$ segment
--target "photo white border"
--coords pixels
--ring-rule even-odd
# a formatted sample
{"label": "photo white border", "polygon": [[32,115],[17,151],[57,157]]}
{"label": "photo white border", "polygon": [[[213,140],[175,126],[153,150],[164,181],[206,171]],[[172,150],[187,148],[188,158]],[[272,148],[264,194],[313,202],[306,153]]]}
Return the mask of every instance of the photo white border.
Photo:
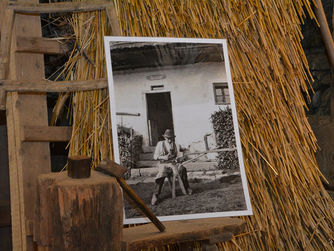
{"label": "photo white border", "polygon": [[[226,39],[212,39],[190,38],[177,38],[155,37],[132,37],[110,36],[105,36],[104,40],[106,60],[107,65],[108,85],[110,101],[110,107],[112,123],[112,130],[113,144],[114,158],[115,162],[120,164],[119,148],[117,130],[117,121],[115,107],[116,107],[115,98],[110,49],[110,42],[134,42],[179,43],[195,43],[218,44],[222,44],[224,56],[224,60],[227,79],[232,111],[233,123],[236,140],[237,149],[240,172],[245,200],[247,209],[240,211],[233,211],[209,213],[191,214],[167,216],[158,216],[159,220],[164,221],[195,219],[205,218],[238,216],[253,215],[249,194],[245,170],[244,165],[239,131],[234,93],[229,63],[227,43]],[[136,218],[126,219],[124,211],[124,224],[132,224],[149,222],[149,218]]]}

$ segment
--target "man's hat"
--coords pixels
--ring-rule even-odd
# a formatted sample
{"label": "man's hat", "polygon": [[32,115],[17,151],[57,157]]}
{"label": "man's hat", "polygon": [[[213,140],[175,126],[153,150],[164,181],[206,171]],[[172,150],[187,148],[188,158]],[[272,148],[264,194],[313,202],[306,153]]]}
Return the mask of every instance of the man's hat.
{"label": "man's hat", "polygon": [[165,134],[164,132],[163,137],[168,138],[174,138],[175,136],[172,130],[170,129],[166,129]]}

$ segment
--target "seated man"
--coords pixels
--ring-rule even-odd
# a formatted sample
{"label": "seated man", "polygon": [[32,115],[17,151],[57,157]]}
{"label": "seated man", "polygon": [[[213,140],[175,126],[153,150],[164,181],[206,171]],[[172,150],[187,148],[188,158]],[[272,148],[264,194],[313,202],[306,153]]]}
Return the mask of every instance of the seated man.
{"label": "seated man", "polygon": [[180,161],[183,157],[180,157],[180,152],[178,147],[175,143],[175,136],[171,129],[167,129],[163,136],[166,140],[159,141],[156,147],[154,154],[154,160],[160,160],[158,167],[158,173],[155,179],[155,187],[152,198],[151,204],[156,205],[164,183],[166,177],[170,177],[173,173],[173,169],[177,168],[177,170],[181,178],[187,193],[191,195],[192,191],[189,187],[189,184],[187,176],[187,171],[185,167],[181,165],[177,167],[176,163]]}

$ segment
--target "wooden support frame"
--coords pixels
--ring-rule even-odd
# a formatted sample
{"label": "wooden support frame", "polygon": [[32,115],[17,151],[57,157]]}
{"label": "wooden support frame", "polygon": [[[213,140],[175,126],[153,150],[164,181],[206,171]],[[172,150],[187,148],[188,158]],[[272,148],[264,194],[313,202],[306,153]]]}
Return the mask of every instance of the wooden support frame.
{"label": "wooden support frame", "polygon": [[48,54],[52,55],[65,54],[69,52],[70,50],[66,44],[61,43],[60,40],[48,38],[36,37],[17,37],[16,44],[16,51],[18,52],[39,53]]}
{"label": "wooden support frame", "polygon": [[8,7],[12,9],[17,13],[32,14],[53,13],[70,12],[83,12],[94,11],[104,9],[108,6],[113,4],[114,3],[103,1],[99,2],[92,3],[82,2],[67,2],[47,3],[33,4],[27,3],[23,3],[13,4],[9,6]]}
{"label": "wooden support frame", "polygon": [[106,79],[99,79],[95,80],[85,80],[63,81],[58,81],[38,80],[34,81],[24,80],[0,80],[0,88],[7,92],[38,92],[42,93],[49,92],[64,92],[85,91],[94,90],[106,88],[108,87],[108,83]]}
{"label": "wooden support frame", "polygon": [[98,79],[96,80],[88,80],[66,81],[56,81],[38,80],[34,81],[24,80],[0,80],[0,110],[6,110],[6,105],[5,101],[6,99],[6,94],[9,92],[33,92],[37,93],[54,92],[65,92],[86,91],[102,89],[107,88],[108,84],[107,80],[103,79]]}
{"label": "wooden support frame", "polygon": [[220,242],[230,240],[232,236],[241,232],[245,228],[245,223],[243,220],[236,218],[211,218],[205,219],[188,220],[164,222],[166,227],[166,231],[162,233],[158,233],[154,228],[153,224],[147,224],[130,228],[125,228],[123,231],[123,236],[122,251],[133,251],[157,247],[169,244],[173,244],[180,243],[181,250],[194,250],[189,246],[189,242],[198,241],[202,241],[202,250],[218,250],[216,244]]}
{"label": "wooden support frame", "polygon": [[[48,142],[21,142],[21,131],[23,126],[48,126],[46,99],[45,94],[25,94],[11,93],[7,98],[7,120],[8,140],[11,202],[12,226],[13,250],[32,250],[32,222],[34,214],[34,203],[36,192],[36,178],[39,174],[50,172],[51,168],[50,151]],[[10,47],[9,68],[8,79],[15,80],[38,80],[44,78],[44,60],[43,55],[16,52],[16,38],[22,36],[41,36],[40,16],[15,14],[12,36]]]}
{"label": "wooden support frame", "polygon": [[[10,5],[3,11],[1,27],[0,88],[0,108],[7,109],[7,118],[11,205],[13,250],[33,250],[33,222],[34,204],[36,193],[36,186],[35,179],[40,174],[50,172],[51,168],[49,141],[67,141],[70,137],[71,127],[48,127],[47,112],[45,92],[59,92],[80,91],[101,89],[107,87],[107,80],[55,82],[44,81],[44,65],[43,54],[57,54],[66,53],[67,49],[49,39],[41,38],[40,17],[35,14],[65,12],[83,12],[101,10],[106,10],[114,35],[120,35],[120,27],[117,21],[116,14],[113,2],[83,3],[76,3],[68,2],[62,3],[40,4],[29,3],[38,0],[28,0],[29,4],[22,1]],[[34,48],[35,43],[39,44],[41,48]]]}
{"label": "wooden support frame", "polygon": [[10,9],[5,9],[4,12],[2,19],[1,28],[1,41],[0,45],[1,49],[1,55],[0,60],[1,58],[0,65],[0,79],[6,79],[8,74],[9,60],[10,51],[11,43],[12,33],[14,22],[14,11]]}
{"label": "wooden support frame", "polygon": [[70,126],[25,126],[21,128],[21,141],[24,142],[67,142],[71,139],[72,131],[72,127]]}

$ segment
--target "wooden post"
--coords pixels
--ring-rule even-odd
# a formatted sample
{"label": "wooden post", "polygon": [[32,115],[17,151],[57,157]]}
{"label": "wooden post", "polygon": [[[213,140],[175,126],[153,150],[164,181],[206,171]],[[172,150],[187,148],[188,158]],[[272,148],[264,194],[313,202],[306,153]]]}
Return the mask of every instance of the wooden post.
{"label": "wooden post", "polygon": [[[34,215],[34,204],[36,192],[36,177],[42,173],[47,173],[51,171],[50,151],[48,142],[21,142],[22,127],[27,126],[47,126],[48,122],[46,98],[43,94],[24,94],[12,93],[7,96],[7,119],[8,141],[10,184],[13,250],[33,250],[32,233],[32,226]],[[4,46],[10,49],[8,79],[15,80],[40,80],[45,77],[44,66],[44,56],[40,54],[21,53],[16,52],[16,37],[21,36],[32,36],[36,37],[41,36],[41,29],[40,16],[15,14],[13,29],[10,46]]]}
{"label": "wooden post", "polygon": [[121,189],[115,178],[93,171],[90,178],[84,179],[71,179],[65,172],[45,174],[39,176],[38,181],[38,190],[35,209],[34,237],[39,249],[52,250],[120,250],[122,237],[123,223],[123,198]]}

